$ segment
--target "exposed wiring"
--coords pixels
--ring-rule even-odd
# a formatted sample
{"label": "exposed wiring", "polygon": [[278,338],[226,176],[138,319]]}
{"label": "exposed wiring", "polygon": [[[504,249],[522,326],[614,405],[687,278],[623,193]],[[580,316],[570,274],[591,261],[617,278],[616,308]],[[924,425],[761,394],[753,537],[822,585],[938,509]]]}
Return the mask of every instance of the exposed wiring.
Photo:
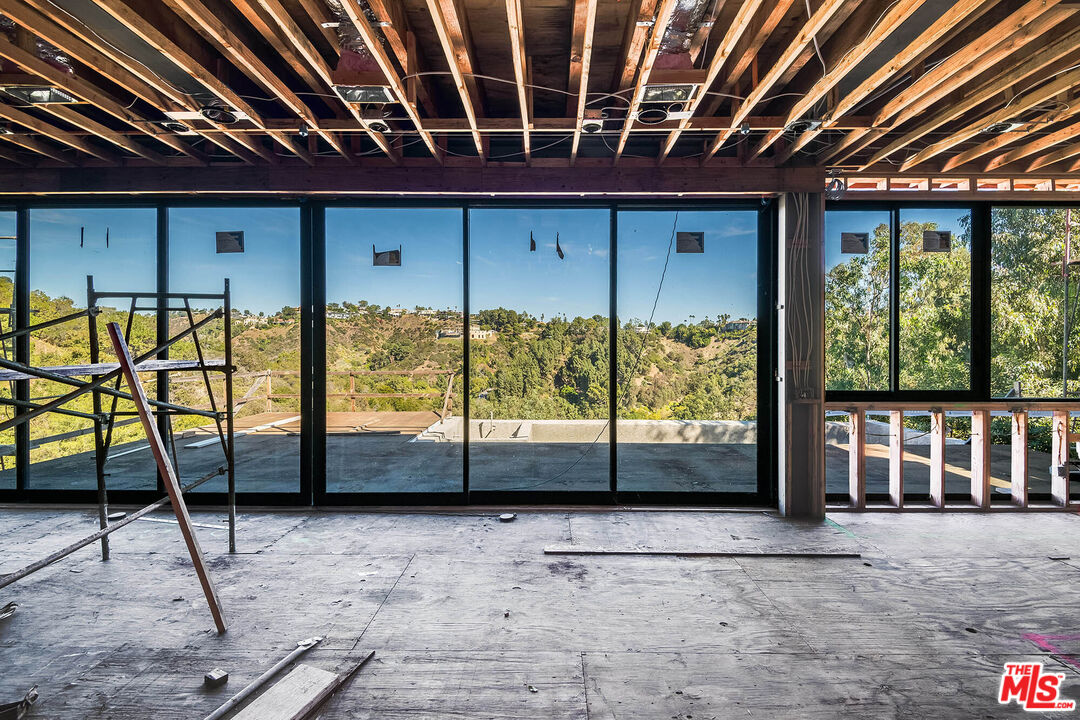
{"label": "exposed wiring", "polygon": [[[813,34],[812,39],[816,54],[822,66],[824,75],[828,75],[828,69],[821,52],[820,46],[817,39],[816,34]],[[805,0],[805,4],[808,15],[808,21],[813,15],[809,0]]]}

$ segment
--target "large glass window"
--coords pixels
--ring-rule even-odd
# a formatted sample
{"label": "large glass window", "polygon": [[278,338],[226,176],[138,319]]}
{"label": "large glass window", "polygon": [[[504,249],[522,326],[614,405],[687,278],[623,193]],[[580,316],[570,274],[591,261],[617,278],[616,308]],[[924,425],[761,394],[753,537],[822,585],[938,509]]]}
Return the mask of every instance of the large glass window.
{"label": "large glass window", "polygon": [[[156,214],[154,209],[93,208],[34,209],[29,212],[30,258],[30,324],[37,324],[87,308],[89,275],[97,292],[152,292],[156,290]],[[31,461],[27,486],[34,489],[92,489],[96,487],[93,421],[60,413],[47,413],[30,421]],[[155,489],[156,470],[140,425],[135,417],[117,417],[106,467],[107,489]],[[30,364],[37,366],[80,365],[90,363],[89,321],[83,317],[32,333],[30,345]],[[150,350],[156,343],[156,314],[151,310],[130,314],[130,300],[103,298],[99,304],[105,310],[97,319],[101,362],[115,361],[105,324],[119,321],[134,355]],[[31,402],[42,403],[73,389],[70,385],[35,379],[30,382]],[[69,410],[86,413],[93,411],[92,395],[87,393],[64,406]],[[155,393],[155,380],[151,374],[142,377],[148,394]],[[128,401],[120,401],[115,410],[130,413],[134,408]],[[111,410],[111,401],[103,396],[104,409]]]}
{"label": "large glass window", "polygon": [[630,211],[618,212],[618,343],[617,426],[619,490],[633,491],[757,492],[758,270],[757,213],[741,211]]}
{"label": "large glass window", "polygon": [[971,212],[965,209],[902,209],[900,213],[899,334],[899,390],[966,390],[970,388],[971,342]]}
{"label": "large glass window", "polygon": [[610,484],[608,437],[609,399],[609,265],[610,211],[606,209],[535,210],[517,209],[470,209],[470,480],[472,490],[529,491],[608,491]]}
{"label": "large glass window", "polygon": [[326,214],[326,458],[327,492],[462,492],[464,418],[463,373],[462,209],[331,208]]}
{"label": "large glass window", "polygon": [[884,211],[828,211],[825,218],[825,280],[826,390],[886,391],[890,389],[890,316],[891,234],[889,213]]}
{"label": "large glass window", "polygon": [[[299,440],[301,416],[300,267],[300,218],[298,208],[174,208],[169,211],[169,289],[171,293],[222,293],[226,277],[231,283],[233,358],[237,370],[234,379],[236,489],[240,492],[298,492],[300,463]],[[174,422],[178,468],[183,481],[190,482],[220,466],[224,460],[213,422],[198,416],[178,416]],[[170,397],[180,404],[207,408],[210,402],[200,373],[173,373],[170,378]],[[198,333],[207,360],[220,360],[224,353],[224,322],[213,322]],[[171,359],[197,359],[195,344],[188,338],[172,347]],[[185,311],[172,311],[169,317],[170,336],[190,325]],[[226,406],[222,375],[212,374],[212,388],[219,408]],[[225,491],[227,482],[222,476],[199,487],[195,492]],[[199,321],[215,308],[208,301],[194,308],[193,317]],[[219,244],[217,233],[229,233],[233,239]],[[237,244],[238,233],[243,233],[242,242]]]}
{"label": "large glass window", "polygon": [[[992,275],[991,312],[992,324],[991,391],[994,396],[1049,398],[1076,397],[1080,390],[1080,336],[1076,328],[1080,320],[1080,262],[1072,263],[1080,254],[1080,209],[1057,207],[997,207],[992,210]],[[1069,291],[1065,292],[1067,278]]]}
{"label": "large glass window", "polygon": [[[15,318],[15,295],[14,291],[16,260],[16,214],[12,212],[0,212],[0,333],[9,332],[14,328]],[[15,465],[16,461],[15,428],[0,433],[0,489],[12,489],[16,487]],[[15,360],[15,340],[0,341],[0,355],[8,360]],[[15,382],[2,382],[0,386],[0,398],[11,399],[15,397]],[[14,417],[15,409],[9,404],[1,404],[0,409],[0,419],[7,421]]]}

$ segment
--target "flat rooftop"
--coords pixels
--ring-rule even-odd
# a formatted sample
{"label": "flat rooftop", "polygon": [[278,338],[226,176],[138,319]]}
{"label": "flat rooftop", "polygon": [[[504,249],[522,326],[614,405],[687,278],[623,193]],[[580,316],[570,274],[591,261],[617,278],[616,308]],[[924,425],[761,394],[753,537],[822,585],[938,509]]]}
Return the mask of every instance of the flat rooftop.
{"label": "flat rooftop", "polygon": [[[223,513],[202,510],[192,513],[231,628],[218,637],[175,523],[164,512],[113,533],[111,560],[104,564],[93,546],[0,591],[0,602],[18,602],[16,614],[0,623],[0,702],[15,700],[36,683],[42,696],[30,717],[63,719],[203,717],[309,635],[327,637],[302,662],[335,671],[372,649],[376,655],[319,714],[326,720],[449,718],[655,720],[659,718],[1003,718],[1023,715],[1016,706],[998,706],[996,694],[1004,662],[1032,660],[1066,674],[1062,696],[1080,698],[1075,598],[1080,582],[1080,520],[1074,514],[835,514],[823,523],[794,522],[758,512],[658,511],[518,511],[515,522],[499,523],[497,510],[473,508],[452,513],[319,511],[243,512],[238,517],[238,554],[228,555]],[[97,528],[93,509],[0,508],[1,572],[9,572]],[[545,555],[545,546],[692,551],[859,553],[861,557],[720,557]],[[215,666],[230,671],[229,684],[217,690],[203,690],[202,675]],[[1052,637],[1056,653],[1040,649],[1030,634]]]}

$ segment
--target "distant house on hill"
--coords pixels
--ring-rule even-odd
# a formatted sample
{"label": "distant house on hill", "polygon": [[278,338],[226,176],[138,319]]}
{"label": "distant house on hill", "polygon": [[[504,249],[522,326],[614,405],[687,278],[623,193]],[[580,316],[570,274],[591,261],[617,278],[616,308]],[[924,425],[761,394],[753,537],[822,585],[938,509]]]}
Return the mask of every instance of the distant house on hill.
{"label": "distant house on hill", "polygon": [[496,331],[490,330],[470,329],[470,339],[475,340],[484,340],[492,338],[496,335]]}
{"label": "distant house on hill", "polygon": [[436,339],[459,339],[463,337],[463,332],[460,330],[448,328],[444,328],[439,330],[436,334]]}
{"label": "distant house on hill", "polygon": [[723,331],[733,331],[744,330],[752,326],[755,321],[744,318],[740,318],[740,319],[726,323],[723,327]]}
{"label": "distant house on hill", "polygon": [[391,308],[387,313],[392,317],[400,317],[409,312],[404,308]]}

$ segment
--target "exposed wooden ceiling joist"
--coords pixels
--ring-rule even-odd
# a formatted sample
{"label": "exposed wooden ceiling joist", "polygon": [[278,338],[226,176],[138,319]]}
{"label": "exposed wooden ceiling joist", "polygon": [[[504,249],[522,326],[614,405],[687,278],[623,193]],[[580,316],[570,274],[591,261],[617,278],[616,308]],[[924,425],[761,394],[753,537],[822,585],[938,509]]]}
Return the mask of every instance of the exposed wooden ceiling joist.
{"label": "exposed wooden ceiling joist", "polygon": [[[1044,151],[1073,139],[1080,137],[1080,122],[1075,122],[1056,131],[1037,138],[1019,147],[992,158],[983,168],[983,172],[991,172],[996,169]],[[1036,159],[1028,169],[1032,170],[1041,167]]]}
{"label": "exposed wooden ceiling joist", "polygon": [[429,12],[466,116],[472,127],[472,134],[479,160],[484,164],[486,155],[483,140],[476,126],[477,117],[484,115],[474,70],[474,65],[466,35],[466,28],[463,11],[455,0],[426,0]]}
{"label": "exposed wooden ceiling joist", "polygon": [[512,59],[516,88],[521,116],[524,157],[527,165],[531,164],[532,160],[530,134],[532,121],[531,107],[527,66],[528,61],[525,50],[524,25],[521,0],[506,0],[506,10]]}
{"label": "exposed wooden ceiling joist", "polygon": [[571,165],[575,164],[578,154],[586,108],[591,69],[598,0],[575,0],[574,7],[569,78],[567,86],[569,93],[567,103],[567,113],[575,116],[575,123],[570,156]]}
{"label": "exposed wooden ceiling joist", "polygon": [[28,113],[6,104],[0,103],[0,118],[19,124],[45,137],[105,161],[111,164],[119,164],[119,159],[114,153],[108,152],[87,141],[85,138],[78,136],[33,116]]}

